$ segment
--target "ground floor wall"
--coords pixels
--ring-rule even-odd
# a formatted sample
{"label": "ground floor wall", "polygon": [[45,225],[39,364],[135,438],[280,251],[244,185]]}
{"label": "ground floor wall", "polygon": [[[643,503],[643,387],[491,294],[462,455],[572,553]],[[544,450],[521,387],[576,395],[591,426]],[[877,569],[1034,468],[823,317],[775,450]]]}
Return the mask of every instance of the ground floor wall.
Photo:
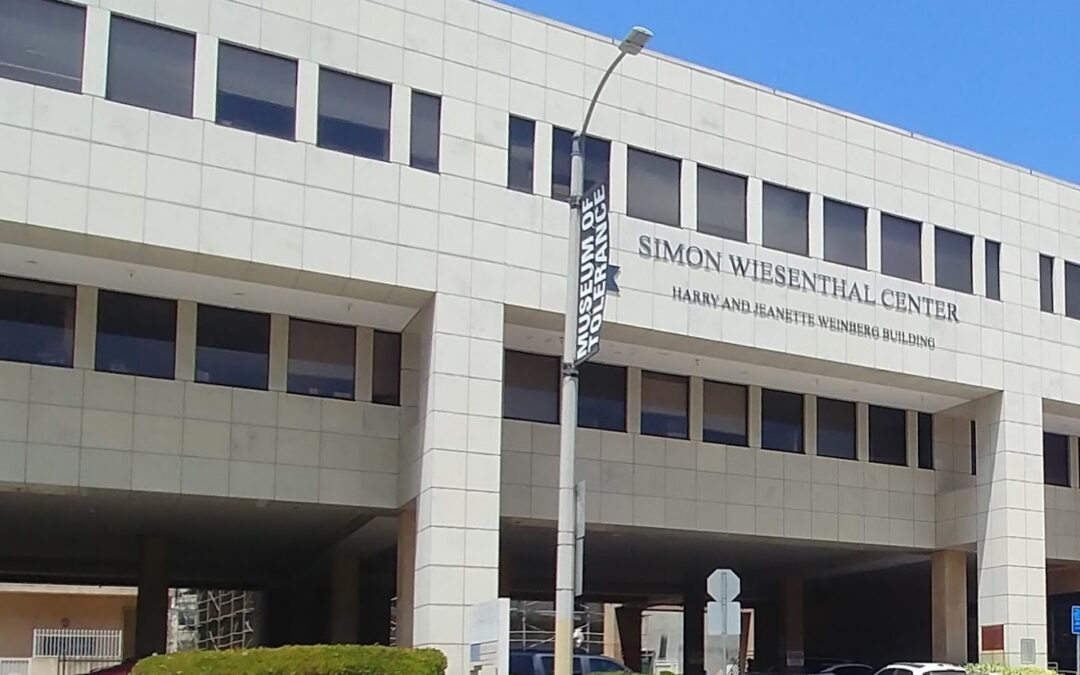
{"label": "ground floor wall", "polygon": [[0,588],[0,658],[30,658],[33,653],[33,633],[35,629],[57,629],[122,630],[126,633],[133,630],[132,619],[136,598],[134,589],[120,588],[29,586],[2,584]]}

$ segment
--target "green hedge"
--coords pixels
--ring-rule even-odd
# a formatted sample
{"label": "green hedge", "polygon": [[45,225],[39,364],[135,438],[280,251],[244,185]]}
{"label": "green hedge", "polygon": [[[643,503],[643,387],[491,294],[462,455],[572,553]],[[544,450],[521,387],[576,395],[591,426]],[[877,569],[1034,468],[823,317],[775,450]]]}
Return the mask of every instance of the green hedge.
{"label": "green hedge", "polygon": [[992,663],[975,663],[965,665],[966,671],[973,675],[1055,675],[1055,671],[1043,668],[1032,666],[1010,666],[1002,664]]}
{"label": "green hedge", "polygon": [[139,662],[133,670],[133,675],[443,675],[447,665],[446,657],[439,651],[427,649],[421,650],[374,646],[342,645],[316,645],[219,651],[185,652],[150,657]]}

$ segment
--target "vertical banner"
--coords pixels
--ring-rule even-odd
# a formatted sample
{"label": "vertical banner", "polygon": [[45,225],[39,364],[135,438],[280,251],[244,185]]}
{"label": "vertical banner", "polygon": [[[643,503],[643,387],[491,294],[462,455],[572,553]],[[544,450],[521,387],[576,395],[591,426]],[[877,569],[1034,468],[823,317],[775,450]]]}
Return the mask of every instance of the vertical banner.
{"label": "vertical banner", "polygon": [[601,182],[582,200],[579,238],[578,299],[576,320],[575,367],[586,361],[599,351],[609,272],[610,237],[607,201],[607,185]]}

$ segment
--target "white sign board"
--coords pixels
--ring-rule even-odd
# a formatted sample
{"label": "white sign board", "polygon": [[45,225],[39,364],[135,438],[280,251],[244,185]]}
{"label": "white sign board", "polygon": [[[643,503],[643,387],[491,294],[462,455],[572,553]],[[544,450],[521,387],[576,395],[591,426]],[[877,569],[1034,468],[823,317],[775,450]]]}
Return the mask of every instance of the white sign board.
{"label": "white sign board", "polygon": [[510,601],[506,597],[471,606],[468,612],[470,667],[470,672],[480,672],[509,675],[509,631]]}
{"label": "white sign board", "polygon": [[600,338],[609,274],[608,270],[610,242],[606,184],[599,184],[582,200],[578,260],[579,264],[574,366],[579,365],[596,354],[600,347]]}

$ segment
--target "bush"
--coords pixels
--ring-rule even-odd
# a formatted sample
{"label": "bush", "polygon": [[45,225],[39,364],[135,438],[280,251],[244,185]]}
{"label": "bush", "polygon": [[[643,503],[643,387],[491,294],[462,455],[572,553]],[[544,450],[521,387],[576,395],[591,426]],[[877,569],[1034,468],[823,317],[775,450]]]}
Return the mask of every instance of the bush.
{"label": "bush", "polygon": [[973,675],[1055,675],[1053,670],[1032,666],[1009,666],[1004,664],[990,663],[975,663],[965,665],[966,671]]}
{"label": "bush", "polygon": [[149,657],[137,663],[132,675],[443,675],[447,665],[446,657],[439,651],[427,649],[419,650],[373,646],[343,645],[316,645],[199,652],[185,652]]}

